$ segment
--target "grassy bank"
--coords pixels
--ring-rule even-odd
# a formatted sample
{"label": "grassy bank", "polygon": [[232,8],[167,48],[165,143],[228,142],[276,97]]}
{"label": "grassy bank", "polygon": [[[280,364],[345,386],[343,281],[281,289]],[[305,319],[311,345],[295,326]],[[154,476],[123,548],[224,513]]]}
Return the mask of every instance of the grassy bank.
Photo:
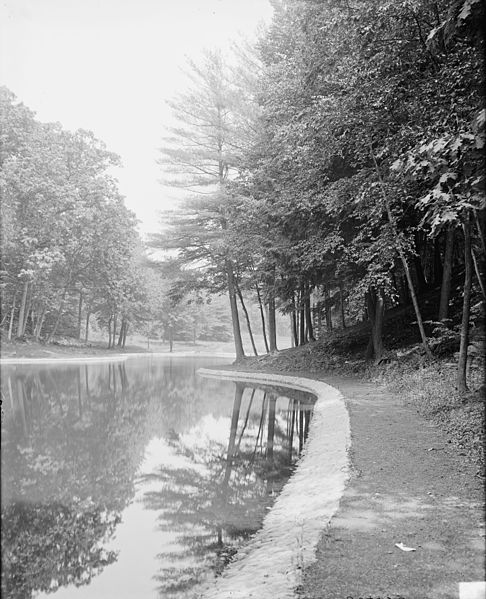
{"label": "grassy bank", "polygon": [[484,474],[484,427],[485,423],[484,396],[484,374],[482,366],[478,364],[469,369],[468,382],[470,390],[466,392],[459,392],[455,387],[456,364],[453,358],[449,356],[438,359],[428,364],[421,354],[418,347],[413,347],[390,354],[386,362],[377,365],[364,360],[361,353],[353,352],[350,346],[343,347],[341,339],[334,343],[328,341],[324,343],[318,342],[279,352],[272,355],[245,359],[245,366],[256,370],[282,372],[300,372],[350,376],[357,376],[365,380],[372,381],[387,388],[405,402],[412,406],[425,418],[438,425],[446,432],[449,442],[455,446],[460,453],[477,464],[478,473]]}

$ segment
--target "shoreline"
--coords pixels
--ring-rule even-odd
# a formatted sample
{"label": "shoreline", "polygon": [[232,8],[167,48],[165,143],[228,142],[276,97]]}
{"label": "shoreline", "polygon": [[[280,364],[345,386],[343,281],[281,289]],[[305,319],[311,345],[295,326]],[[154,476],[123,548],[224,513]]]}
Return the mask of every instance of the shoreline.
{"label": "shoreline", "polygon": [[118,353],[111,355],[91,355],[67,356],[59,354],[51,357],[0,357],[0,366],[5,365],[70,363],[78,363],[109,361],[124,361],[130,358],[147,357],[172,357],[176,358],[185,357],[197,357],[206,358],[210,357],[235,358],[234,354],[227,352],[212,352],[208,351],[200,352],[196,351],[192,352],[188,351],[172,352],[159,352],[139,351],[141,352]]}
{"label": "shoreline", "polygon": [[335,388],[325,382],[298,376],[240,371],[204,369],[198,369],[198,374],[204,377],[249,382],[262,382],[269,385],[277,385],[308,392],[316,396],[308,437],[304,451],[295,470],[263,521],[262,527],[255,535],[237,554],[235,560],[228,565],[221,576],[214,580],[202,593],[203,599],[244,599],[252,597],[262,599],[292,599],[301,580],[303,569],[310,566],[315,558],[315,551],[323,529],[328,525],[337,510],[349,476],[349,449],[350,439],[349,418],[342,394]]}

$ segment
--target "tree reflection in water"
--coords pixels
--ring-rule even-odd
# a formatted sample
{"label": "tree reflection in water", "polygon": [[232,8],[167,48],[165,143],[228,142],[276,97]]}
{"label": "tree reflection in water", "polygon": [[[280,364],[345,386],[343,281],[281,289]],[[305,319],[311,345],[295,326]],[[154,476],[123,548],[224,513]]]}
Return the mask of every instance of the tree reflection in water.
{"label": "tree reflection in water", "polygon": [[[161,530],[180,533],[172,551],[159,554],[163,565],[157,575],[161,597],[182,597],[208,577],[208,573],[219,575],[243,542],[261,527],[264,516],[289,476],[307,437],[312,405],[308,394],[293,391],[291,399],[274,388],[256,387],[236,383],[228,442],[223,444],[219,435],[201,426],[190,435],[172,434],[169,443],[174,453],[186,459],[187,468],[163,466],[158,471],[144,477],[146,481],[159,482],[159,488],[146,493],[143,499],[146,507],[160,512],[159,518]],[[277,410],[277,400],[288,403],[286,411]],[[247,405],[243,411],[244,397]]]}
{"label": "tree reflection in water", "polygon": [[137,476],[151,438],[166,439],[173,453],[184,458],[184,467],[165,466],[150,477],[159,486],[144,496],[145,507],[160,511],[160,527],[177,534],[177,542],[159,557],[164,562],[156,578],[163,596],[183,596],[208,575],[219,574],[244,539],[257,531],[268,508],[288,476],[306,436],[311,407],[307,396],[271,388],[237,386],[230,412],[224,395],[233,383],[197,379],[196,370],[203,362],[143,359],[130,363],[44,367],[5,367],[2,374],[2,595],[6,597],[30,597],[37,592],[51,593],[63,586],[85,586],[118,558],[114,551],[106,549],[125,509],[136,495]]}

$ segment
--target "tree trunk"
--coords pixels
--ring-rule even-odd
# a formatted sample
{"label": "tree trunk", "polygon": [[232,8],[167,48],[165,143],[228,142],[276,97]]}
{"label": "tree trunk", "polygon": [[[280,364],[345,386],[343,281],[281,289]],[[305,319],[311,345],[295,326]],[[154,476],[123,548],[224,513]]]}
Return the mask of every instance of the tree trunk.
{"label": "tree trunk", "polygon": [[258,284],[255,285],[261,319],[262,325],[262,331],[265,348],[267,354],[270,352],[269,348],[266,330],[266,325],[265,321],[264,310],[260,290]]}
{"label": "tree trunk", "polygon": [[433,276],[434,286],[441,284],[443,277],[443,267],[441,258],[440,245],[440,241],[437,237],[434,241],[434,272]]}
{"label": "tree trunk", "polygon": [[86,315],[85,334],[85,343],[89,342],[88,341],[89,333],[89,324],[91,313],[89,307]]}
{"label": "tree trunk", "polygon": [[469,339],[469,323],[472,277],[471,231],[470,215],[468,214],[463,226],[464,232],[464,254],[465,274],[463,296],[463,305],[461,329],[460,340],[460,345],[456,384],[458,388],[463,391],[467,391],[466,371],[467,365],[467,359]]}
{"label": "tree trunk", "polygon": [[367,349],[367,357],[370,358],[374,356],[376,363],[380,360],[383,354],[383,341],[382,337],[383,331],[384,302],[381,290],[377,291],[373,288],[371,286],[366,296],[367,311],[371,325],[371,341],[372,353],[370,356],[370,343]]}
{"label": "tree trunk", "polygon": [[67,292],[67,285],[66,285],[63,291],[63,293],[58,311],[58,312],[54,326],[52,330],[49,334],[46,340],[46,344],[50,342],[54,336],[56,332],[62,316],[65,300]]}
{"label": "tree trunk", "polygon": [[291,346],[293,349],[296,345],[295,346],[294,329],[294,314],[293,312],[289,312],[289,328],[290,334]]}
{"label": "tree trunk", "polygon": [[235,282],[233,266],[230,260],[226,258],[226,271],[228,290],[232,320],[233,332],[236,356],[236,361],[240,361],[245,355],[242,341],[240,324],[236,299]]}
{"label": "tree trunk", "polygon": [[340,304],[340,308],[341,320],[342,328],[344,329],[346,328],[345,315],[344,294],[344,290],[343,285],[341,280],[339,283]]}
{"label": "tree trunk", "polygon": [[83,292],[79,291],[78,313],[78,322],[77,326],[78,332],[78,340],[81,340],[82,322],[82,316],[83,296]]}
{"label": "tree trunk", "polygon": [[450,294],[453,250],[454,246],[454,235],[455,233],[453,225],[449,225],[446,234],[444,256],[442,274],[442,278],[438,319],[443,320],[447,319]]}
{"label": "tree trunk", "polygon": [[24,317],[24,320],[22,328],[22,337],[25,336],[27,325],[29,319],[29,315],[31,315],[31,308],[33,300],[32,293],[32,287],[30,284],[26,305]]}
{"label": "tree trunk", "polygon": [[8,332],[8,341],[11,341],[12,337],[13,325],[15,313],[17,295],[15,293],[13,300],[10,316],[10,320]]}
{"label": "tree trunk", "polygon": [[269,336],[270,352],[277,351],[276,325],[276,316],[275,299],[272,292],[268,301],[268,310],[269,332]]}
{"label": "tree trunk", "polygon": [[252,347],[255,356],[258,356],[257,348],[256,347],[249,317],[247,309],[242,296],[241,290],[239,286],[235,280],[235,285],[236,291],[240,301],[241,306],[243,310],[245,317],[249,334]]}
{"label": "tree trunk", "polygon": [[484,229],[486,211],[483,209],[481,210],[474,210],[474,214],[476,225],[478,231],[479,237],[481,243],[483,254],[486,255],[486,245],[485,236],[483,232],[483,227]]}
{"label": "tree trunk", "polygon": [[483,296],[486,300],[486,291],[481,271],[476,254],[473,248],[471,248],[471,253],[475,271],[476,275]]}
{"label": "tree trunk", "polygon": [[112,319],[113,318],[111,314],[108,320],[108,326],[107,324],[109,338],[108,343],[108,349],[111,349],[112,339],[112,331],[111,327]]}
{"label": "tree trunk", "polygon": [[306,343],[305,330],[305,313],[303,288],[301,285],[301,289],[299,295],[299,300],[298,304],[299,312],[299,345],[303,345]]}
{"label": "tree trunk", "polygon": [[173,351],[173,326],[171,323],[168,328],[169,344],[169,352],[172,353]]}
{"label": "tree trunk", "polygon": [[122,346],[123,339],[126,322],[124,318],[122,318],[122,322],[121,324],[117,346],[120,347]]}
{"label": "tree trunk", "polygon": [[315,336],[314,336],[312,320],[311,306],[310,297],[308,293],[305,299],[305,314],[308,337],[309,341],[315,341]]}
{"label": "tree trunk", "polygon": [[333,326],[332,322],[331,303],[330,295],[328,286],[326,285],[324,286],[325,308],[326,327],[328,333],[332,332]]}
{"label": "tree trunk", "polygon": [[122,346],[124,348],[125,348],[127,336],[128,329],[129,327],[129,323],[127,322],[126,321],[123,335]]}
{"label": "tree trunk", "polygon": [[297,303],[295,299],[295,294],[293,294],[292,302],[293,308],[292,316],[293,320],[293,327],[294,343],[296,347],[299,346],[299,333],[300,325],[299,321],[298,302],[298,292],[297,295]]}
{"label": "tree trunk", "polygon": [[115,348],[117,329],[117,312],[115,312],[113,320],[113,326],[112,343],[112,347],[113,349]]}
{"label": "tree trunk", "polygon": [[399,254],[406,277],[415,312],[416,317],[423,346],[427,357],[432,360],[432,353],[428,344],[425,332],[416,294],[406,256],[403,250],[398,232],[396,226],[395,220],[392,214],[384,183],[371,144],[370,145],[370,150],[379,181],[382,194],[384,201],[388,219],[391,226],[396,241]]}
{"label": "tree trunk", "polygon": [[23,289],[21,302],[17,326],[17,337],[22,337],[23,333],[24,319],[26,304],[29,282],[25,280]]}
{"label": "tree trunk", "polygon": [[42,329],[44,322],[47,309],[46,305],[45,304],[37,320],[36,326],[35,328],[34,335],[37,340],[40,338]]}

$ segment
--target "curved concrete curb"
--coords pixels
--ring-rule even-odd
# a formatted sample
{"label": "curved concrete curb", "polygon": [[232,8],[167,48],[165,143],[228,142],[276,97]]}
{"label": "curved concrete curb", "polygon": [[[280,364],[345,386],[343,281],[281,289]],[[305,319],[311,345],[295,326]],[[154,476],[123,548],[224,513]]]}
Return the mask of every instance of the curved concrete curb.
{"label": "curved concrete curb", "polygon": [[275,384],[312,393],[317,396],[305,451],[295,471],[265,518],[262,529],[238,553],[235,560],[227,567],[222,576],[204,590],[201,596],[208,599],[290,599],[294,597],[294,591],[301,581],[301,573],[315,558],[315,549],[321,533],[337,510],[349,473],[348,451],[350,443],[350,429],[348,413],[341,393],[326,383],[310,379],[280,375],[199,369],[198,374],[205,377],[230,379],[236,381],[259,382],[270,385]]}

